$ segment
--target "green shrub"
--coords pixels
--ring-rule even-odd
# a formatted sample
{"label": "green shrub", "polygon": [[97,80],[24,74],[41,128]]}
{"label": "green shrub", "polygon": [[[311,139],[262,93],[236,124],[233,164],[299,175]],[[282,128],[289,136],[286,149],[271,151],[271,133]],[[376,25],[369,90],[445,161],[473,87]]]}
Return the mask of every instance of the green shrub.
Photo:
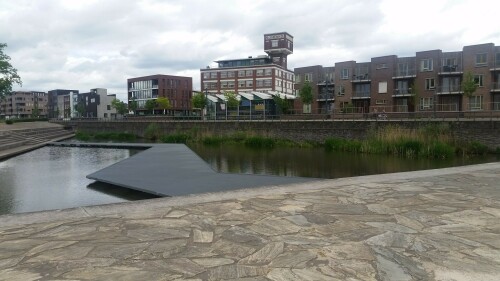
{"label": "green shrub", "polygon": [[160,139],[161,135],[162,137],[161,131],[157,123],[150,123],[146,128],[145,130],[144,137],[147,139],[153,140]]}
{"label": "green shrub", "polygon": [[225,142],[225,139],[223,137],[217,136],[207,136],[202,139],[203,144],[208,145],[219,145]]}
{"label": "green shrub", "polygon": [[271,138],[267,138],[258,136],[253,136],[255,137],[250,137],[246,138],[244,142],[245,146],[256,148],[272,148],[275,146],[276,142],[276,140]]}
{"label": "green shrub", "polygon": [[9,119],[7,119],[6,121],[5,119],[5,124],[6,124],[10,125],[14,123],[13,120]]}
{"label": "green shrub", "polygon": [[182,143],[186,144],[190,139],[190,136],[187,134],[171,134],[173,135],[169,135],[163,136],[160,138],[160,140],[165,143]]}
{"label": "green shrub", "polygon": [[355,140],[351,140],[339,138],[330,138],[332,139],[327,139],[324,144],[325,148],[328,150],[335,151],[356,152],[361,152],[362,150],[363,144],[361,141]]}
{"label": "green shrub", "polygon": [[431,143],[427,148],[426,153],[425,151],[424,155],[430,158],[436,158],[443,159],[450,158],[455,154],[455,150],[452,146],[445,143],[436,141],[436,142]]}
{"label": "green shrub", "polygon": [[90,134],[86,133],[87,132],[77,131],[75,135],[75,138],[82,141],[89,141],[91,138]]}
{"label": "green shrub", "polygon": [[477,154],[482,155],[486,154],[489,150],[487,146],[476,141],[472,141],[474,142],[469,143],[466,148],[467,152],[471,154]]}

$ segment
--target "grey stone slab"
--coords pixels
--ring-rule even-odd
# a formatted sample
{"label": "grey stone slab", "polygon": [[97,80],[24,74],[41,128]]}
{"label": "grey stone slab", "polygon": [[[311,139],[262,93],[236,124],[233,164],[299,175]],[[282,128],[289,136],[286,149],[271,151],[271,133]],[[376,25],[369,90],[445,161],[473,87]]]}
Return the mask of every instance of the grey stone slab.
{"label": "grey stone slab", "polygon": [[[219,173],[210,168],[208,164],[186,146],[182,144],[137,144],[138,147],[150,146],[150,148],[131,157],[87,176],[87,178],[161,196],[175,196],[200,193],[204,193],[267,186],[283,185],[295,183],[302,183],[316,181],[321,179],[308,178],[237,174]],[[113,147],[120,146],[113,143]]]}

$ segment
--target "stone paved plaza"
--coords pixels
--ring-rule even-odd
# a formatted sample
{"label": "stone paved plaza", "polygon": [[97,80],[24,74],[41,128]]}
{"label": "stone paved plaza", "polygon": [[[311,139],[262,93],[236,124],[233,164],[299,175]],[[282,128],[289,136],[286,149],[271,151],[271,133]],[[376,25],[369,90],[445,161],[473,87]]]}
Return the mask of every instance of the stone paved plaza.
{"label": "stone paved plaza", "polygon": [[340,179],[273,187],[152,200],[0,217],[0,280],[278,280],[500,280],[500,163],[478,165],[444,169]]}

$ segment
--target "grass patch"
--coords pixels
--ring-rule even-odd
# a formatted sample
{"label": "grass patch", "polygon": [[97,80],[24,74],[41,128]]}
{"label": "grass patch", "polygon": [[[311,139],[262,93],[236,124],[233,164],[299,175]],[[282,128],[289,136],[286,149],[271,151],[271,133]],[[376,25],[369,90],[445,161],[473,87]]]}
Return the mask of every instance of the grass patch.
{"label": "grass patch", "polygon": [[112,133],[114,132],[108,133],[102,132],[93,134],[86,132],[81,131],[77,131],[75,135],[75,138],[82,141],[94,141],[92,140],[100,141],[109,140],[126,142],[135,141],[136,137],[134,134],[126,133]]}
{"label": "grass patch", "polygon": [[186,134],[172,134],[170,135],[165,135],[161,137],[160,136],[160,141],[164,143],[182,143],[187,144],[191,138],[190,135]]}

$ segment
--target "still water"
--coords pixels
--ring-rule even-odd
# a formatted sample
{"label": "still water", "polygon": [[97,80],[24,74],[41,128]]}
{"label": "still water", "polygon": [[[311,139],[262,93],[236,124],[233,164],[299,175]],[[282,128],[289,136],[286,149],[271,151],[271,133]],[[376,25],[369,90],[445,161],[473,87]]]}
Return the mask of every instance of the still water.
{"label": "still water", "polygon": [[291,176],[325,178],[336,178],[398,172],[440,168],[500,161],[500,156],[489,155],[467,158],[458,157],[444,160],[436,159],[409,159],[385,155],[359,154],[326,151],[322,148],[301,149],[295,148],[254,149],[242,146],[220,146],[190,145],[191,149],[207,162],[216,171],[223,172],[253,174],[268,174],[284,176]]}
{"label": "still water", "polygon": [[66,208],[120,202],[139,199],[150,198],[151,196],[146,194],[99,183],[93,183],[94,181],[86,178],[87,175],[124,159],[138,152],[138,150],[93,148],[61,147],[44,147],[0,162],[0,214],[18,213]]}
{"label": "still water", "polygon": [[[59,147],[44,147],[37,150],[0,162],[0,214],[18,213],[112,203],[151,198],[155,196],[88,180],[85,176],[127,158],[141,150],[97,148]],[[323,149],[278,148],[272,149],[253,149],[242,146],[207,146],[196,144],[189,147],[215,170],[221,172],[326,178],[335,178],[437,168],[500,161],[499,157],[493,155],[471,158],[455,158],[450,160],[408,159],[382,155],[374,155],[328,152]]]}

